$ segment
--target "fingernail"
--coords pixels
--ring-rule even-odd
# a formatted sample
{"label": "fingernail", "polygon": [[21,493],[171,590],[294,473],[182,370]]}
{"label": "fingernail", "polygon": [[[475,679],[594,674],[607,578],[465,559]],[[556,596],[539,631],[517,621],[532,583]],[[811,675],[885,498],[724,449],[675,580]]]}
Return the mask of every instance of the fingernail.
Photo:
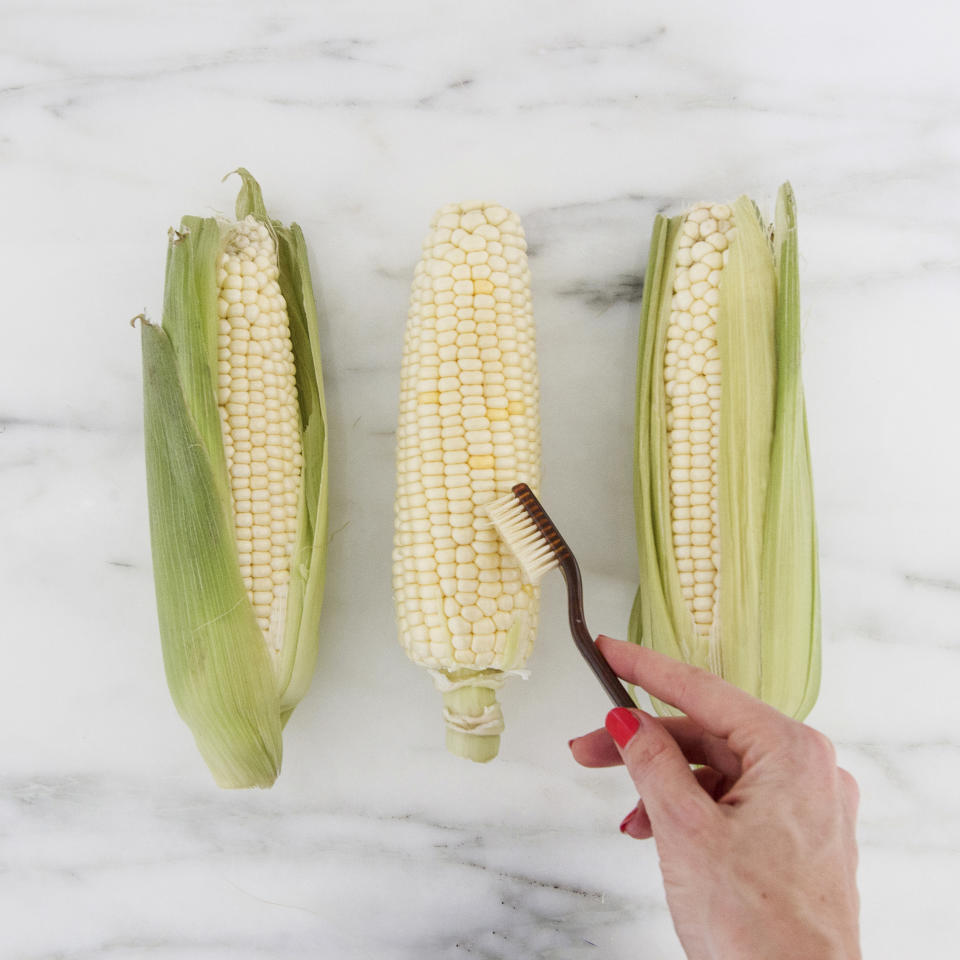
{"label": "fingernail", "polygon": [[607,730],[621,748],[625,747],[636,733],[640,726],[640,720],[629,708],[618,707],[613,709],[606,715],[605,724]]}
{"label": "fingernail", "polygon": [[619,827],[621,833],[626,833],[626,828],[630,821],[634,817],[635,810],[631,810],[624,818]]}
{"label": "fingernail", "polygon": [[573,743],[579,738],[574,737],[569,740],[568,741],[568,748],[572,748]]}

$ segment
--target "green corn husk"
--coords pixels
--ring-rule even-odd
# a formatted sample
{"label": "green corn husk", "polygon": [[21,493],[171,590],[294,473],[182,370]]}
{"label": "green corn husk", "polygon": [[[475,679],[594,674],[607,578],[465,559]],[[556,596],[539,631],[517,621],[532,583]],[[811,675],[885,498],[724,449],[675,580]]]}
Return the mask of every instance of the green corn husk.
{"label": "green corn husk", "polygon": [[280,288],[287,305],[296,371],[303,462],[299,496],[296,544],[291,565],[285,628],[279,657],[269,654],[240,573],[225,455],[217,404],[217,261],[221,250],[222,222],[212,218],[184,217],[179,230],[171,233],[167,263],[162,327],[142,322],[145,442],[153,567],[165,671],[176,708],[193,733],[200,752],[220,787],[270,787],[279,773],[282,755],[281,729],[308,688],[318,654],[318,631],[324,579],[327,518],[327,440],[315,304],[302,232],[296,224],[287,227],[268,218],[258,184],[246,170],[239,170],[243,182],[236,204],[237,221],[251,215],[270,229],[277,243]]}
{"label": "green corn husk", "polygon": [[[795,199],[788,183],[779,190],[774,226],[766,226],[752,201],[742,196],[732,207],[737,233],[720,279],[717,336],[722,369],[718,463],[720,562],[719,618],[707,639],[698,634],[682,597],[672,538],[664,365],[666,329],[670,321],[674,271],[683,217],[656,217],[643,297],[637,383],[635,463],[635,504],[641,576],[628,628],[631,640],[711,671],[792,716],[803,719],[817,700],[820,673],[820,623],[817,548],[810,456],[800,366],[801,344]],[[676,712],[656,700],[655,707],[662,714]]]}

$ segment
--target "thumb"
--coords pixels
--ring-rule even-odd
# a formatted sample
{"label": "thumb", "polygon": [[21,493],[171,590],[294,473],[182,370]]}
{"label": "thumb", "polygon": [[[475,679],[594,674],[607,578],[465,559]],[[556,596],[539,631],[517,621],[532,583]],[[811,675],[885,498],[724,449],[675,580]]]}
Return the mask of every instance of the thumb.
{"label": "thumb", "polygon": [[709,829],[719,816],[715,802],[701,787],[677,743],[661,723],[640,709],[615,708],[607,714],[605,726],[618,746],[625,764],[642,799],[656,838],[663,839],[663,834],[701,834]]}

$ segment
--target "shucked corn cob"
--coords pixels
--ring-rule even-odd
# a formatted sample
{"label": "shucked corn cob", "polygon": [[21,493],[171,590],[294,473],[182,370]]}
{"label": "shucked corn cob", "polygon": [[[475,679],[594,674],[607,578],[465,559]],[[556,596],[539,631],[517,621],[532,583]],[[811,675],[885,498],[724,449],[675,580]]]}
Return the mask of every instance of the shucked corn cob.
{"label": "shucked corn cob", "polygon": [[519,564],[499,538],[482,508],[522,479],[536,490],[540,471],[538,388],[526,245],[518,217],[494,203],[469,203],[443,207],[434,218],[414,278],[405,340],[398,431],[398,486],[396,499],[393,584],[400,639],[411,659],[428,668],[443,698],[448,747],[453,753],[483,762],[496,756],[504,720],[495,694],[507,675],[523,666],[532,648],[536,628],[538,589],[523,581]]}
{"label": "shucked corn cob", "polygon": [[162,327],[142,324],[145,431],[153,563],[165,668],[171,693],[218,785],[228,787],[270,786],[281,768],[281,729],[308,686],[317,655],[317,631],[323,588],[327,491],[326,432],[314,302],[302,232],[268,219],[258,184],[242,169],[243,185],[237,201],[237,222],[187,217],[170,237]]}
{"label": "shucked corn cob", "polygon": [[731,206],[703,202],[681,217],[656,219],[645,283],[638,375],[635,492],[641,576],[630,626],[631,638],[713,671],[787,713],[802,719],[816,702],[820,671],[818,572],[811,472],[801,377],[796,215],[792,190],[785,184],[779,192],[774,228],[764,225],[754,204],[744,197]]}

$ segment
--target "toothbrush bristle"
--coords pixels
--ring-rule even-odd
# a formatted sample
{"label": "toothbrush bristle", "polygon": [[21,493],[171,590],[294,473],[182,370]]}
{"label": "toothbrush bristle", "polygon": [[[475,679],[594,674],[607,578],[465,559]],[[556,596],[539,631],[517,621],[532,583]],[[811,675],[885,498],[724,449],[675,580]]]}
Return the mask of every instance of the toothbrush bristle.
{"label": "toothbrush bristle", "polygon": [[487,514],[501,537],[515,555],[529,581],[536,585],[546,573],[558,566],[560,561],[555,548],[541,527],[546,526],[548,535],[552,532],[559,539],[553,526],[544,514],[541,518],[541,525],[536,522],[527,506],[519,499],[516,491],[511,493],[487,505]]}

